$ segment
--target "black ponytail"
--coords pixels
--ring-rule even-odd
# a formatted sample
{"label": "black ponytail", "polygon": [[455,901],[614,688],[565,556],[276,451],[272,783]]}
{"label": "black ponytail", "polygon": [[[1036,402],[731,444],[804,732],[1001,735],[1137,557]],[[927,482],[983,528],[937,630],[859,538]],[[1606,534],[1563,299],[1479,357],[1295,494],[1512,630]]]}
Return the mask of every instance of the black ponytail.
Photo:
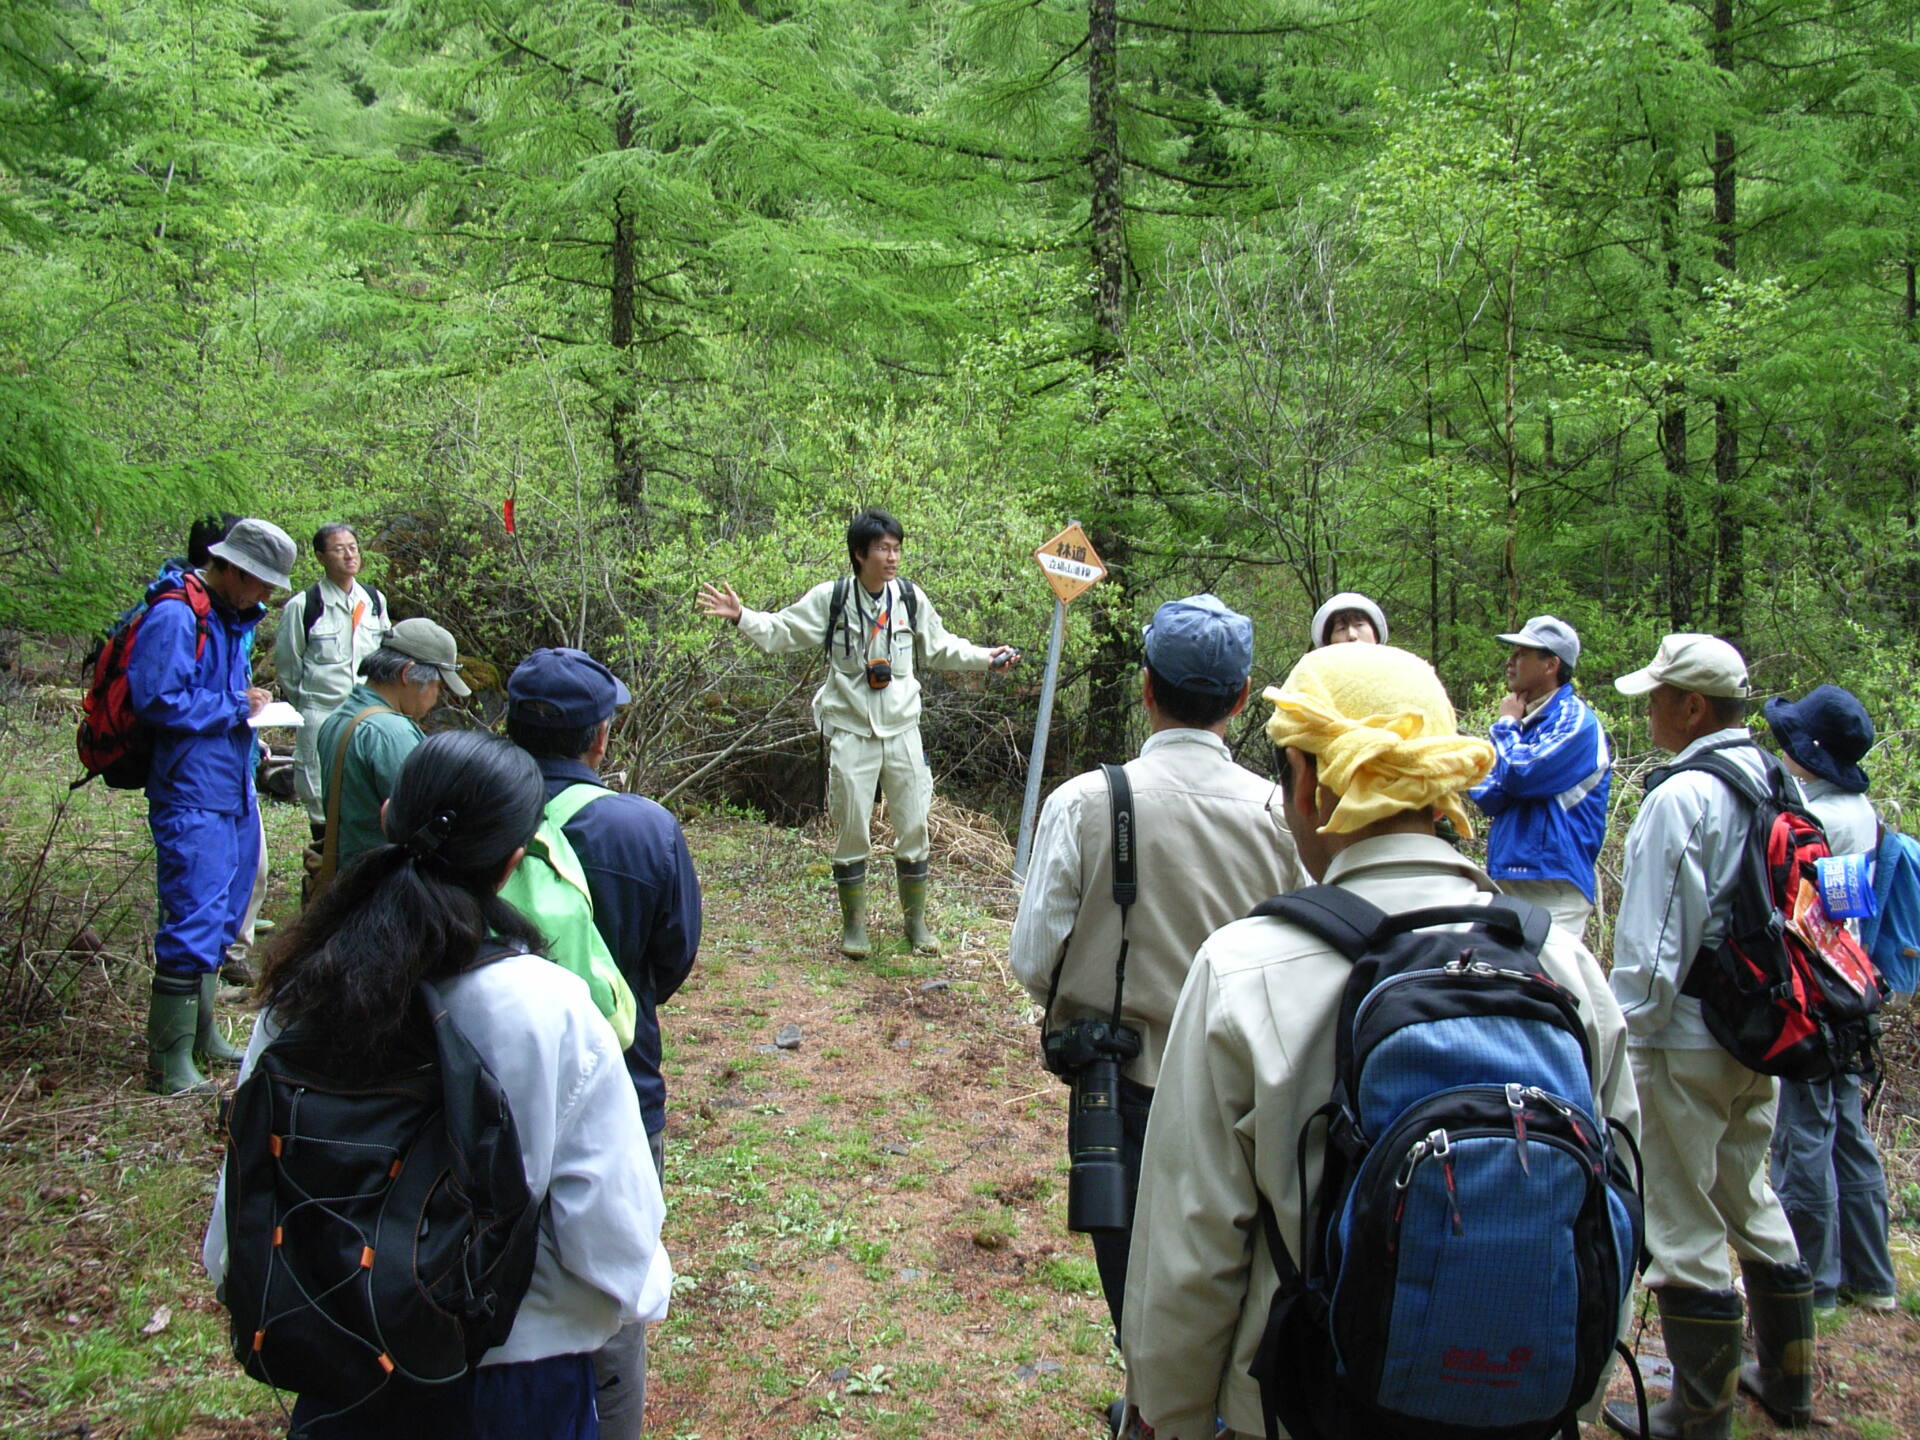
{"label": "black ponytail", "polygon": [[406,1020],[417,984],[462,972],[492,935],[537,951],[544,942],[535,926],[495,893],[508,858],[532,838],[544,804],[544,785],[536,762],[517,747],[480,731],[456,731],[430,736],[405,760],[383,822],[391,842],[358,857],[271,950],[260,983],[261,994],[283,1024],[309,1020],[323,1027],[345,1053],[378,1054],[393,1045]]}

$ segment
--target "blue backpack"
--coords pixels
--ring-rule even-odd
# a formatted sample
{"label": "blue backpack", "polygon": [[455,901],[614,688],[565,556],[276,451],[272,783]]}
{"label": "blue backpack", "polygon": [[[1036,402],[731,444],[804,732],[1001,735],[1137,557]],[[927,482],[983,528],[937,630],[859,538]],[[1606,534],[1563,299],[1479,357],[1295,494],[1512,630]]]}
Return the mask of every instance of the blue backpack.
{"label": "blue backpack", "polygon": [[[1596,1388],[1617,1345],[1618,1322],[1642,1252],[1642,1192],[1611,1138],[1632,1139],[1600,1115],[1578,999],[1544,972],[1538,956],[1551,924],[1547,911],[1513,898],[1388,915],[1339,886],[1316,886],[1266,902],[1252,913],[1283,918],[1334,945],[1353,965],[1339,1008],[1333,1095],[1306,1123],[1299,1139],[1303,1257],[1295,1265],[1264,1195],[1259,1211],[1280,1281],[1254,1365],[1270,1440],[1282,1423],[1293,1440],[1534,1440],[1578,1433],[1577,1412]],[[1308,1139],[1316,1124],[1326,1126],[1325,1156],[1317,1195],[1306,1195]]]}
{"label": "blue backpack", "polygon": [[1886,983],[1897,993],[1912,994],[1920,984],[1920,841],[1899,832],[1883,831],[1876,853],[1874,880],[1875,914],[1861,921],[1861,942]]}

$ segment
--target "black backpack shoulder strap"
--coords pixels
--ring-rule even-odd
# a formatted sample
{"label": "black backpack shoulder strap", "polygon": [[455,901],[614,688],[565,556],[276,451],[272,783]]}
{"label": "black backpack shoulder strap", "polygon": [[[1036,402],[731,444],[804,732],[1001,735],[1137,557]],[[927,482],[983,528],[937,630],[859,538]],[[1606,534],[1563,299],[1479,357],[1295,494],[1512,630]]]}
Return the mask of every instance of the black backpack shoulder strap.
{"label": "black backpack shoulder strap", "polygon": [[1366,900],[1336,885],[1316,885],[1266,900],[1251,912],[1248,918],[1271,917],[1288,920],[1337,948],[1350,961],[1356,960],[1369,949],[1377,933],[1389,922],[1390,917]]}
{"label": "black backpack shoulder strap", "polygon": [[851,578],[847,575],[841,575],[835,580],[831,594],[827,620],[822,640],[822,655],[830,657],[834,637],[840,626],[845,609]]}
{"label": "black backpack shoulder strap", "polygon": [[896,577],[900,597],[906,608],[909,630],[918,638],[918,599],[917,590],[913,583],[905,577]]}
{"label": "black backpack shoulder strap", "polygon": [[386,614],[386,603],[383,593],[376,587],[369,584],[362,586],[368,593],[372,602],[372,614],[377,618],[384,618]]}
{"label": "black backpack shoulder strap", "polygon": [[[1650,792],[1675,775],[1687,771],[1697,771],[1713,775],[1724,783],[1749,805],[1757,807],[1770,798],[1747,769],[1727,756],[1724,751],[1749,747],[1742,745],[1730,745],[1703,751],[1685,761],[1658,768],[1649,775],[1646,789]],[[1770,788],[1777,792],[1780,788],[1775,775],[1779,767],[1759,751],[1769,762]]]}
{"label": "black backpack shoulder strap", "polygon": [[1502,933],[1537,957],[1544,945],[1552,925],[1551,911],[1515,896],[1495,893],[1486,902],[1432,907],[1398,913],[1386,918],[1376,938],[1383,940],[1393,935],[1448,925],[1476,925]]}
{"label": "black backpack shoulder strap", "polygon": [[312,631],[324,614],[324,603],[319,582],[316,582],[303,593],[303,638],[310,638]]}

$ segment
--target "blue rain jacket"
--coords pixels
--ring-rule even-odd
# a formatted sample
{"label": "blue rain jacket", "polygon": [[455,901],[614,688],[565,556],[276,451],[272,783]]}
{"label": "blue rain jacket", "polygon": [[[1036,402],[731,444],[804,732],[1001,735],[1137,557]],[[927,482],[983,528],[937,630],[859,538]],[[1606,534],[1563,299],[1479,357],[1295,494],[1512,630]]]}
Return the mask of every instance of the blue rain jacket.
{"label": "blue rain jacket", "polygon": [[[262,605],[239,615],[215,597],[206,624],[206,643],[196,659],[197,623],[189,604],[170,600],[152,607],[141,624],[128,665],[130,696],[135,714],[154,730],[154,755],[146,792],[152,808],[183,807],[242,817],[252,812],[255,743],[249,720],[250,651],[252,631],[266,612]],[[174,582],[163,574],[148,594]]]}

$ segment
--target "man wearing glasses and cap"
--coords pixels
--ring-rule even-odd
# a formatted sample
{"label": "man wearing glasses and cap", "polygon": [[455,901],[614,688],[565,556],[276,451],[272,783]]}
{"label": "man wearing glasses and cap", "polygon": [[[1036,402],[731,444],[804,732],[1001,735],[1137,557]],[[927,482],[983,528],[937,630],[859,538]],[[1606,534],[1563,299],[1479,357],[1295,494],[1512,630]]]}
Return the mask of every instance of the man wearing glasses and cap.
{"label": "man wearing glasses and cap", "polygon": [[248,722],[271,698],[252,683],[248,637],[266,613],[264,603],[276,588],[287,588],[297,549],[289,536],[268,521],[241,518],[209,552],[209,564],[178,581],[164,575],[149,594],[204,586],[208,613],[200,619],[194,603],[151,603],[132,647],[127,673],[132,711],[153,733],[153,756],[146,788],[162,919],[154,938],[155,972],[148,1019],[148,1068],[154,1089],[169,1094],[209,1088],[195,1058],[232,1064],[242,1055],[221,1036],[214,1019],[214,986],[227,948],[238,935],[256,875],[260,832],[254,783],[255,738]]}
{"label": "man wearing glasses and cap", "polygon": [[1521,631],[1496,637],[1512,647],[1505,668],[1509,689],[1489,736],[1496,758],[1488,778],[1469,793],[1480,810],[1490,817],[1487,870],[1503,891],[1544,907],[1567,932],[1581,938],[1595,901],[1595,865],[1604,838],[1612,757],[1606,736],[1595,711],[1575,694],[1572,683],[1580,652],[1580,638],[1571,626],[1549,614],[1530,619]]}

